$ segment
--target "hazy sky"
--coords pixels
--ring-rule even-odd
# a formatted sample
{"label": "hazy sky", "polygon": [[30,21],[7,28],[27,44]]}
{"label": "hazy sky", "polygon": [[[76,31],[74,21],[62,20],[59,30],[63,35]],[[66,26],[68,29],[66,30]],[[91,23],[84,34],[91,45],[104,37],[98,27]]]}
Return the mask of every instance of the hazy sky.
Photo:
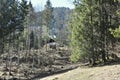
{"label": "hazy sky", "polygon": [[[53,7],[68,7],[72,9],[74,8],[74,6],[72,2],[74,0],[50,0],[52,4]],[[44,7],[44,6],[47,0],[29,0],[27,1],[31,1],[33,5],[36,9],[37,11],[45,8]]]}

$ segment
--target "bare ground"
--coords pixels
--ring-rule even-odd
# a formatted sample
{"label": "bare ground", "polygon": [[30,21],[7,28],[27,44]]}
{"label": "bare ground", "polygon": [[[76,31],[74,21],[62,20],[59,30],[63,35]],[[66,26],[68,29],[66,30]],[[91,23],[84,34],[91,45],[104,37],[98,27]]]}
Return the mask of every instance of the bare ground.
{"label": "bare ground", "polygon": [[117,65],[111,65],[98,67],[86,68],[80,67],[76,69],[72,70],[69,71],[64,73],[51,76],[46,77],[41,79],[36,79],[39,80],[120,80],[120,64],[115,64]]}

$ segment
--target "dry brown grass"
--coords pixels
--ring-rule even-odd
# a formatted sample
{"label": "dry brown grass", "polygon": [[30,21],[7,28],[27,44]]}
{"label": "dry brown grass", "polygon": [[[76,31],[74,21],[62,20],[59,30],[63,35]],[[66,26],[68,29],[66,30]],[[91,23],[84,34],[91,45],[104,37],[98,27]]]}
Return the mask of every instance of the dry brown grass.
{"label": "dry brown grass", "polygon": [[110,65],[108,66],[97,67],[89,68],[80,68],[80,67],[74,70],[69,71],[65,73],[51,76],[50,76],[39,80],[120,80],[120,65]]}

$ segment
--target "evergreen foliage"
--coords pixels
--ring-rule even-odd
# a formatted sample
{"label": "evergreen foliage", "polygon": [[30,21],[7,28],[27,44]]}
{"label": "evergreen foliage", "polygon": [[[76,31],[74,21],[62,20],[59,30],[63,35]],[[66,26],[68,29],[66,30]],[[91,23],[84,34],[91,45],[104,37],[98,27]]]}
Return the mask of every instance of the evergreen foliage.
{"label": "evergreen foliage", "polygon": [[103,63],[104,61],[105,63],[108,52],[107,47],[112,41],[114,37],[111,35],[109,30],[110,28],[114,28],[114,29],[118,27],[118,22],[119,24],[118,18],[117,20],[118,17],[115,19],[111,17],[116,14],[112,12],[112,11],[116,12],[118,8],[117,9],[118,2],[113,0],[108,1],[106,0],[95,0],[97,1],[91,0],[75,0],[74,4],[76,5],[76,6],[70,26],[71,34],[71,44],[73,48],[73,51],[71,55],[71,60],[75,62],[81,59],[83,60],[84,59],[88,60],[90,63],[90,64],[94,65],[96,60],[98,60],[99,56],[101,56]]}
{"label": "evergreen foliage", "polygon": [[50,0],[47,0],[44,11],[43,12],[43,22],[46,27],[47,25],[48,33],[49,35],[50,33],[50,31],[52,28],[53,14],[53,8],[51,3]]}
{"label": "evergreen foliage", "polygon": [[23,0],[20,2],[16,0],[1,0],[0,3],[0,45],[1,43],[0,47],[1,47],[0,49],[4,50],[2,49],[4,48],[6,43],[10,42],[10,43],[14,41],[20,34],[24,29],[24,22],[26,17],[28,13],[28,5],[26,0]]}

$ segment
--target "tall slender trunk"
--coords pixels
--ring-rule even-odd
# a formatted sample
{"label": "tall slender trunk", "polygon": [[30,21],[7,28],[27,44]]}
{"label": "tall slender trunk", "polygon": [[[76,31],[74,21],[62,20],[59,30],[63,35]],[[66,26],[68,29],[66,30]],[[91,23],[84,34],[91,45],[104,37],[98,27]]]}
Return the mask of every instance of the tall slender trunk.
{"label": "tall slender trunk", "polygon": [[99,12],[100,16],[100,26],[101,40],[101,53],[103,62],[106,62],[106,58],[105,49],[105,35],[106,37],[105,32],[105,28],[106,30],[105,25],[105,17],[104,19],[105,15],[103,14],[104,12],[104,7],[103,2],[104,4],[104,0],[101,1],[101,0],[99,2],[100,8],[100,12],[99,10],[100,14]]}
{"label": "tall slender trunk", "polygon": [[[92,26],[91,31],[92,31],[91,38],[91,46],[92,44],[91,51],[91,56],[92,54],[91,59],[91,65],[94,65],[95,63],[95,57],[94,44],[94,32],[93,19],[93,10],[91,8],[91,26],[92,24],[91,28]],[[91,6],[93,6],[92,2],[94,1],[91,0]]]}

